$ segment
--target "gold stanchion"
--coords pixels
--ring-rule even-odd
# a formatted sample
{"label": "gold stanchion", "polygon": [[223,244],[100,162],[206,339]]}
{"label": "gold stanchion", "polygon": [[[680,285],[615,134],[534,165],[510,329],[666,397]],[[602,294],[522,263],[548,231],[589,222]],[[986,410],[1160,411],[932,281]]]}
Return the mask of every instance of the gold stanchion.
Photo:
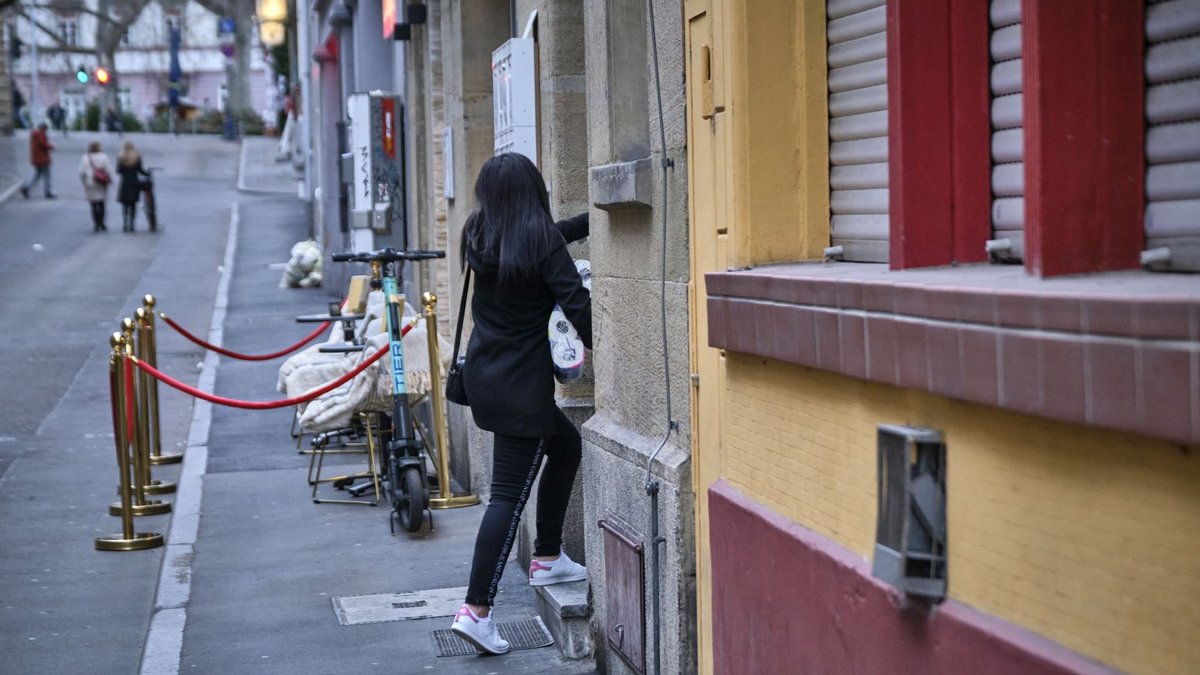
{"label": "gold stanchion", "polygon": [[96,550],[115,551],[141,550],[164,545],[163,536],[158,533],[134,531],[133,516],[133,498],[130,472],[132,464],[130,454],[131,447],[128,432],[128,418],[126,380],[125,336],[120,333],[113,333],[109,341],[114,350],[110,357],[109,374],[114,436],[121,489],[120,514],[122,518],[122,533],[94,539]]}
{"label": "gold stanchion", "polygon": [[123,369],[124,375],[123,392],[125,399],[126,419],[121,421],[128,440],[134,445],[133,458],[133,503],[126,506],[122,501],[109,506],[109,515],[122,516],[130,512],[133,516],[156,515],[171,512],[171,503],[157,500],[148,500],[146,486],[151,485],[149,463],[147,458],[145,437],[141,432],[141,425],[135,376],[131,359],[134,355],[134,336],[136,327],[133,319],[127,318],[122,321],[124,365]]}
{"label": "gold stanchion", "polygon": [[450,483],[449,448],[442,387],[440,349],[438,342],[436,311],[437,296],[426,291],[422,296],[428,341],[431,381],[431,400],[438,451],[437,456],[438,464],[439,496],[430,498],[428,506],[432,509],[445,509],[477,505],[480,501],[477,495],[470,494],[456,496],[452,494]]}
{"label": "gold stanchion", "polygon": [[[158,381],[153,377],[144,373],[148,386],[148,415],[150,447],[149,462],[153,465],[180,463],[183,458],[182,453],[163,453],[162,449],[158,389]],[[148,293],[144,298],[145,314],[143,336],[139,344],[143,345],[143,354],[139,357],[150,366],[158,368],[154,308],[157,300]]]}
{"label": "gold stanchion", "polygon": [[[153,458],[151,454],[151,425],[150,414],[151,408],[150,383],[154,381],[154,377],[138,368],[137,373],[137,398],[138,404],[136,446],[141,458],[147,481],[141,485],[146,494],[159,494],[174,493],[177,487],[174,482],[153,479],[151,473]],[[136,356],[145,361],[150,352],[147,321],[150,314],[145,308],[137,308],[136,313]]]}

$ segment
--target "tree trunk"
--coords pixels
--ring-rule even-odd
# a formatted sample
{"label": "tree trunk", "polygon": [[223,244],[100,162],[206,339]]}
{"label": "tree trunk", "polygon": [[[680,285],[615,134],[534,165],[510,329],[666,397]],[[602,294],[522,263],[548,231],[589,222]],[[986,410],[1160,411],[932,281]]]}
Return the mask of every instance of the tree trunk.
{"label": "tree trunk", "polygon": [[250,86],[250,69],[252,40],[254,25],[252,20],[255,3],[249,2],[233,2],[235,29],[235,51],[232,68],[227,70],[228,76],[228,110],[236,114],[251,109]]}
{"label": "tree trunk", "polygon": [[101,127],[103,128],[109,109],[120,114],[118,93],[119,81],[119,76],[115,68],[115,49],[107,46],[99,53],[99,64],[109,72],[109,80],[107,85],[103,87],[101,118]]}

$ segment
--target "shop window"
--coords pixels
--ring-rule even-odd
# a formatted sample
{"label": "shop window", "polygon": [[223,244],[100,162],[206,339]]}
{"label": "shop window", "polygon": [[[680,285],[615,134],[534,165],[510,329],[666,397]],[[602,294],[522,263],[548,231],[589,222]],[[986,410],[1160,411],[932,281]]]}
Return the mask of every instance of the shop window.
{"label": "shop window", "polygon": [[78,46],[78,25],[77,18],[73,15],[60,15],[58,27],[59,29],[59,36],[66,45],[72,47]]}
{"label": "shop window", "polygon": [[991,152],[992,159],[991,182],[992,197],[991,208],[992,237],[985,248],[996,262],[1021,262],[1024,255],[1024,227],[1025,211],[1024,188],[1024,150],[1022,72],[1023,66],[1021,11],[1020,2],[1012,0],[991,0],[989,8],[990,31],[989,48],[991,60],[990,82],[991,92],[990,118],[992,131]]}
{"label": "shop window", "polygon": [[828,256],[849,261],[887,262],[889,241],[888,91],[886,1],[879,0],[863,3],[852,3],[830,0],[827,8],[829,140],[830,224],[831,247],[826,251]]}
{"label": "shop window", "polygon": [[1146,249],[1140,259],[1151,269],[1200,272],[1200,3],[1163,2],[1148,5],[1146,11],[1146,66],[1145,116],[1147,124],[1145,150],[1146,157],[1145,186],[1146,194],[1145,225]]}
{"label": "shop window", "polygon": [[119,110],[133,112],[133,99],[131,91],[129,87],[121,87],[118,89],[117,96]]}

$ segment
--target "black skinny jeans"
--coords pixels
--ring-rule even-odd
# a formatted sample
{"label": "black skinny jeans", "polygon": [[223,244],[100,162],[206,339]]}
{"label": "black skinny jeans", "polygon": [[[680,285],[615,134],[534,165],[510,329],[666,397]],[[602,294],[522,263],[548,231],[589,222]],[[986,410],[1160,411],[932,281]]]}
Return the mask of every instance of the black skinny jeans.
{"label": "black skinny jeans", "polygon": [[130,231],[134,231],[135,227],[136,213],[136,202],[121,202],[122,208],[123,230]]}
{"label": "black skinny jeans", "polygon": [[471,605],[492,606],[513,543],[516,538],[521,515],[544,455],[547,460],[539,486],[536,520],[537,537],[533,555],[554,556],[560,554],[564,520],[577,470],[581,459],[581,439],[578,432],[562,411],[555,408],[555,429],[551,436],[541,439],[495,435],[494,442],[491,496],[478,532],[466,600]]}

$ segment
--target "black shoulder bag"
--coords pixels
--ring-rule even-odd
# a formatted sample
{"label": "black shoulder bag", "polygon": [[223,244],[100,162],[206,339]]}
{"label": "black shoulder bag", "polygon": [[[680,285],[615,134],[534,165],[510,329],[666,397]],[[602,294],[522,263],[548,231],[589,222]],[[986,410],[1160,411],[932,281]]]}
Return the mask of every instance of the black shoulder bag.
{"label": "black shoulder bag", "polygon": [[470,281],[471,269],[468,264],[463,288],[455,334],[454,345],[450,368],[447,375],[445,396],[448,401],[461,405],[469,405],[468,399],[463,380],[465,365],[465,356],[459,357],[459,350]]}

